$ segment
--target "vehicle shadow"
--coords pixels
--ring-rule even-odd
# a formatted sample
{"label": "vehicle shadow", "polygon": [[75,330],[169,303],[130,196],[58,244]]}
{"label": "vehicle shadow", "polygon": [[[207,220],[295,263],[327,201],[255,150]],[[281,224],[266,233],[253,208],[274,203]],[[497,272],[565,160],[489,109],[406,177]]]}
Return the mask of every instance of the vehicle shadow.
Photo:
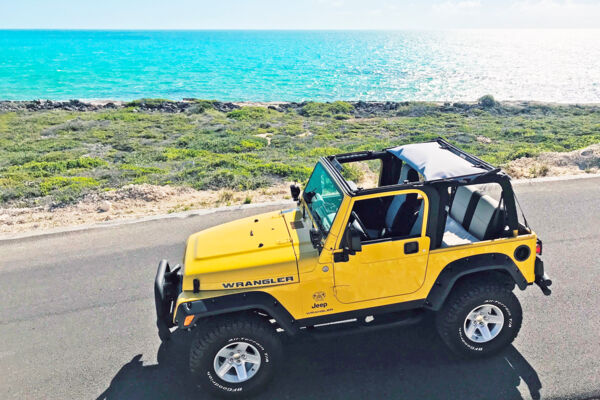
{"label": "vehicle shadow", "polygon": [[[377,398],[418,399],[449,399],[466,398],[489,399],[521,399],[522,395],[517,387],[523,384],[527,397],[539,399],[542,385],[535,370],[513,346],[497,356],[479,360],[459,360],[449,354],[430,326],[426,323],[399,331],[389,331],[342,337],[320,341],[306,339],[286,344],[286,357],[277,377],[269,389],[260,395],[260,399],[354,399]],[[211,398],[207,393],[198,392],[192,383],[187,370],[187,359],[190,335],[185,332],[175,332],[171,341],[160,346],[157,365],[142,366],[141,354],[135,356],[119,370],[108,387],[98,398],[103,400],[120,399],[159,399],[168,398],[187,399]]]}

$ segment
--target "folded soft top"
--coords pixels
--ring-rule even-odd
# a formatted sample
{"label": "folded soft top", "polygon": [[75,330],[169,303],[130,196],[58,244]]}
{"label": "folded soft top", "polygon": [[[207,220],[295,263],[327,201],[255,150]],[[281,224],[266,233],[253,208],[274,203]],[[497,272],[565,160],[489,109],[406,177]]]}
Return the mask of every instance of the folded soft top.
{"label": "folded soft top", "polygon": [[490,165],[453,147],[442,141],[434,141],[432,142],[409,144],[387,149],[388,152],[399,158],[416,170],[428,181],[475,175],[486,173],[494,169]]}

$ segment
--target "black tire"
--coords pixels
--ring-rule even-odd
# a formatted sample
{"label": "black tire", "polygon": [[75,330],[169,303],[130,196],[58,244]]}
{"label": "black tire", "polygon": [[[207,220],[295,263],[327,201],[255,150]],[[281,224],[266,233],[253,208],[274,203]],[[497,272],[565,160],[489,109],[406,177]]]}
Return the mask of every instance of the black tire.
{"label": "black tire", "polygon": [[[239,315],[215,319],[204,329],[199,329],[191,345],[189,362],[191,374],[200,390],[207,390],[220,397],[229,397],[244,398],[255,394],[263,390],[273,376],[282,356],[282,345],[274,327],[266,320],[258,316],[248,315]],[[249,343],[257,349],[261,359],[260,367],[253,377],[246,381],[239,383],[228,382],[217,375],[213,362],[217,354],[223,347],[236,342]]]}
{"label": "black tire", "polygon": [[[441,338],[451,351],[462,357],[476,358],[491,355],[500,351],[512,343],[517,336],[522,324],[522,308],[517,298],[507,285],[497,282],[483,280],[458,286],[452,292],[442,308],[436,315],[436,327]],[[465,319],[469,313],[480,305],[492,305],[501,310],[504,318],[504,324],[496,336],[488,342],[480,343],[471,340],[464,332]]]}

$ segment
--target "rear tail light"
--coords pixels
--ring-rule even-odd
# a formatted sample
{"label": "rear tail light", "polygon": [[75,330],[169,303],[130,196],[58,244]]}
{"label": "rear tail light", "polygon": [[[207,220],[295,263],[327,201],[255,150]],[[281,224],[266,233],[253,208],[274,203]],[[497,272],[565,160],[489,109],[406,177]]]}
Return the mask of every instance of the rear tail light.
{"label": "rear tail light", "polygon": [[542,255],[542,242],[539,240],[538,239],[536,246],[536,254],[538,255]]}

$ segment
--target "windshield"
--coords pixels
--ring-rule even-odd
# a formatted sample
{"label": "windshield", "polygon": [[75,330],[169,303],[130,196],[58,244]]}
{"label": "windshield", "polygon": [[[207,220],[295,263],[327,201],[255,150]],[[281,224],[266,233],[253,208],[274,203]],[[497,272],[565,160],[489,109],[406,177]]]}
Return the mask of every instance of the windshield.
{"label": "windshield", "polygon": [[318,162],[304,191],[304,199],[313,217],[319,226],[324,236],[328,234],[329,230],[341,204],[343,197],[342,193],[338,188],[330,176],[322,165]]}

